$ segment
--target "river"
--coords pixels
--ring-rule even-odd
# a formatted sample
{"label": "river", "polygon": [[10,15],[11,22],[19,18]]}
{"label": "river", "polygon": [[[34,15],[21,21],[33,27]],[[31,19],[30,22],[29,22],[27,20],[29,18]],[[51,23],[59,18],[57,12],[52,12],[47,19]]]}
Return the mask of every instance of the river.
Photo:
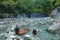
{"label": "river", "polygon": [[[56,35],[48,33],[46,30],[48,27],[52,25],[53,24],[48,24],[50,23],[54,20],[48,17],[46,18],[26,18],[16,19],[10,20],[12,19],[0,19],[0,40],[6,40],[4,33],[8,32],[7,31],[7,29],[11,29],[12,27],[13,26],[18,25],[20,29],[23,29],[25,26],[29,28],[31,30],[27,33],[25,34],[31,34],[31,31],[34,29],[40,29],[41,30],[37,36],[42,40],[60,40],[60,37],[57,33]],[[24,35],[23,34],[23,36],[24,36]]]}

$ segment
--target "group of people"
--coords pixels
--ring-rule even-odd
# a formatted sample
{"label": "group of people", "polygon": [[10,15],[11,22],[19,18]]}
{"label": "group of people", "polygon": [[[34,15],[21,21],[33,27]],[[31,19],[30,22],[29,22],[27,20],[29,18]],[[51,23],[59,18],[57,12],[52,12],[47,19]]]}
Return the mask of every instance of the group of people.
{"label": "group of people", "polygon": [[[28,29],[30,28],[26,27],[22,30],[20,30],[16,25],[15,31],[16,35],[22,35],[28,32],[30,30]],[[36,34],[40,31],[37,29],[33,29],[32,34],[34,35],[38,35]]]}
{"label": "group of people", "polygon": [[[33,35],[25,35],[24,40],[28,40],[29,39],[32,40],[37,40],[35,39],[39,40],[41,38],[37,39],[38,38],[34,36],[37,35],[40,30],[38,29],[33,29],[31,34]],[[22,30],[20,30],[16,25],[15,31],[16,35],[22,35],[28,32],[30,30],[28,29],[30,28],[26,27]],[[35,37],[34,39],[32,38]],[[27,39],[27,38],[28,38],[28,39]]]}

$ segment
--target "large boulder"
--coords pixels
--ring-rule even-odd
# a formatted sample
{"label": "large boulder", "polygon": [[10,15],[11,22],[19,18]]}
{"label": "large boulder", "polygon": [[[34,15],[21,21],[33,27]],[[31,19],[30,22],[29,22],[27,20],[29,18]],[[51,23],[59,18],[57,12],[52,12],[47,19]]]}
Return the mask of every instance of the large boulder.
{"label": "large boulder", "polygon": [[49,27],[48,30],[60,30],[60,23],[56,23],[58,24],[55,24]]}
{"label": "large boulder", "polygon": [[60,31],[60,23],[56,23],[58,24],[55,24],[47,28],[49,29],[45,30],[50,33],[56,34],[56,33]]}

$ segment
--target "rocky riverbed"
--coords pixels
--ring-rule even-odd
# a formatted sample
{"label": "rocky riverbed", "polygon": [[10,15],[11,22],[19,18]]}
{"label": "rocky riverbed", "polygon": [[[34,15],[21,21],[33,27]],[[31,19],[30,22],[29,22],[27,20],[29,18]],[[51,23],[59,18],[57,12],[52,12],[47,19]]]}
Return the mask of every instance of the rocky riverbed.
{"label": "rocky riverbed", "polygon": [[[59,40],[60,38],[59,34],[54,34],[56,35],[50,34],[50,33],[46,31],[46,29],[53,25],[54,25],[54,19],[50,18],[51,17],[48,17],[44,18],[27,18],[15,19],[0,19],[0,40],[8,40],[5,38],[5,34],[7,34],[7,29],[8,31],[12,29],[17,25],[20,29],[24,29],[22,28],[27,27],[30,29],[28,33],[24,34],[26,35],[30,35],[33,29],[37,29],[42,30],[38,33],[37,37],[38,37],[42,40]],[[19,36],[23,38],[25,36],[23,35],[21,36]]]}

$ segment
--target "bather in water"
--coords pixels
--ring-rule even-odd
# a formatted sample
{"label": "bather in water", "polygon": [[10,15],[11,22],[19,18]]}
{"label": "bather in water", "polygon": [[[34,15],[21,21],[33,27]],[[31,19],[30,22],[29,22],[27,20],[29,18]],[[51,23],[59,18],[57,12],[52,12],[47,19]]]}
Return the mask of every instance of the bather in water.
{"label": "bather in water", "polygon": [[31,35],[26,35],[24,36],[24,40],[40,40],[39,36],[38,38],[37,36],[38,32],[40,31],[36,29],[33,30]]}
{"label": "bather in water", "polygon": [[15,31],[16,35],[20,35],[24,34],[28,32],[29,28],[25,27],[23,30],[19,30],[19,29],[16,25]]}

